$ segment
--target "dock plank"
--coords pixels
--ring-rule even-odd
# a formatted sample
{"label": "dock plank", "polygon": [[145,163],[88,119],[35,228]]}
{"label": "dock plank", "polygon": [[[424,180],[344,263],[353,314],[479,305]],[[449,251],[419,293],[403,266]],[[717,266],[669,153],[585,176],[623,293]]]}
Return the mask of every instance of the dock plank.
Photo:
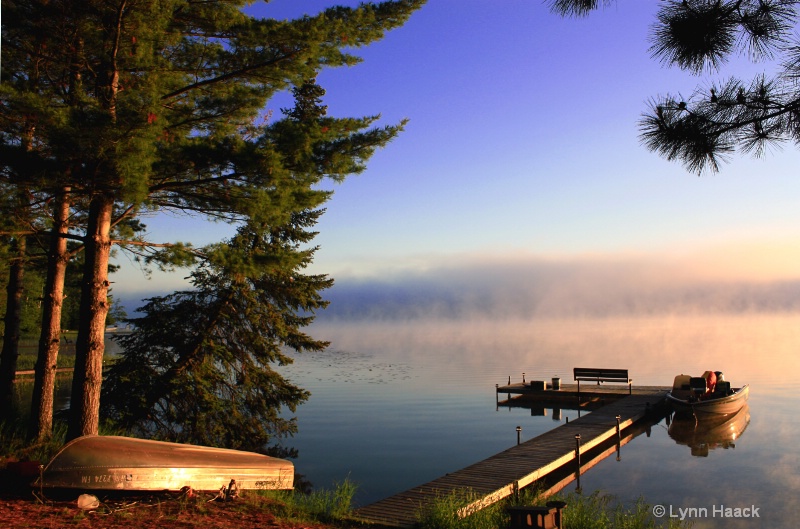
{"label": "dock plank", "polygon": [[[410,527],[416,524],[420,512],[439,498],[458,491],[469,491],[477,496],[477,500],[461,510],[467,514],[496,502],[546,476],[555,470],[575,460],[576,434],[581,436],[580,454],[584,453],[617,435],[617,416],[620,415],[620,429],[623,430],[645,416],[647,411],[664,400],[667,388],[633,388],[632,394],[627,396],[627,386],[624,396],[588,414],[469,466],[403,492],[355,510],[354,514],[365,522],[394,527]],[[499,393],[506,388],[498,388]]]}

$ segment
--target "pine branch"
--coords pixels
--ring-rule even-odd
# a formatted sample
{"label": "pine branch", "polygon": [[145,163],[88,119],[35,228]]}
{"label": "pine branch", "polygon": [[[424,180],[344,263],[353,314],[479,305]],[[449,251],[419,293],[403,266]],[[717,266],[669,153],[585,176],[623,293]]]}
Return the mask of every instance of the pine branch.
{"label": "pine branch", "polygon": [[233,79],[245,76],[253,72],[294,58],[300,50],[297,50],[293,52],[274,59],[246,66],[242,68],[211,78],[202,80],[183,87],[167,94],[161,96],[161,100],[168,100],[191,91],[199,88],[224,82]]}

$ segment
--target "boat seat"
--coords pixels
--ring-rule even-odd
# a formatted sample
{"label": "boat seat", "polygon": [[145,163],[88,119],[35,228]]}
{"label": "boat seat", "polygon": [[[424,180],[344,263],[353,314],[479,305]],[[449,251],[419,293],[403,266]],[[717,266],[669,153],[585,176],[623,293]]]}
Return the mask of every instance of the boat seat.
{"label": "boat seat", "polygon": [[715,394],[718,394],[724,396],[730,395],[732,393],[731,386],[729,381],[721,381],[717,383],[715,389]]}
{"label": "boat seat", "polygon": [[706,379],[703,377],[690,377],[690,388],[692,392],[700,395],[705,394],[707,390]]}

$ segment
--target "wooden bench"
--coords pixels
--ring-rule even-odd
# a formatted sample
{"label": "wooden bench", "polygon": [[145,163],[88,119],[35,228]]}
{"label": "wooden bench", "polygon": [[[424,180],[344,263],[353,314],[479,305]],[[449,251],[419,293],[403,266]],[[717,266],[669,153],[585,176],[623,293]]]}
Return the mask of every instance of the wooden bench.
{"label": "wooden bench", "polygon": [[632,379],[629,379],[628,369],[613,369],[591,368],[573,368],[574,374],[574,380],[578,382],[578,393],[580,393],[580,381],[595,381],[599,385],[603,382],[627,383],[629,387],[629,394],[632,394]]}

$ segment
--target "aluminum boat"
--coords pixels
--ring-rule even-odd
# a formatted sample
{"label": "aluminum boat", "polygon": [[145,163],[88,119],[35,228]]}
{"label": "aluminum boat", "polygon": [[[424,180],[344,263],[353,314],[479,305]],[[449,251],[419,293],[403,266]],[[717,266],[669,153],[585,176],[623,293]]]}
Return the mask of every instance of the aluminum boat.
{"label": "aluminum boat", "polygon": [[294,471],[293,462],[251,452],[115,436],[100,436],[92,435],[78,438],[66,444],[45,467],[34,486],[52,489],[77,489],[84,491],[178,491],[186,487],[199,491],[217,491],[230,486],[233,479],[238,490],[257,489],[289,489],[293,487]]}
{"label": "aluminum boat", "polygon": [[746,384],[738,388],[732,388],[729,381],[725,381],[721,372],[706,371],[702,377],[692,377],[688,375],[676,375],[671,391],[666,394],[667,401],[676,412],[692,413],[696,416],[729,416],[738,412],[747,402],[749,395],[749,385]]}

